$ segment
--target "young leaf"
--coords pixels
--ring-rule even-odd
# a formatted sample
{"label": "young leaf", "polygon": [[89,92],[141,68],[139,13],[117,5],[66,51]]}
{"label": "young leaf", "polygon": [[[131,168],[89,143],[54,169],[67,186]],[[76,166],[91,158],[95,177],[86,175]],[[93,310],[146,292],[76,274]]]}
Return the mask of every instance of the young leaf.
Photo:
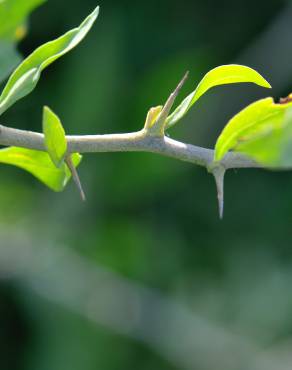
{"label": "young leaf", "polygon": [[[275,104],[272,98],[267,98],[258,101],[250,105],[235,116],[230,120],[223,130],[216,143],[215,148],[215,160],[219,162],[229,150],[234,150],[244,152],[248,152],[247,148],[255,139],[260,141],[265,140],[269,137],[269,140],[275,140],[277,136],[281,136],[286,128],[285,117],[288,108],[292,106],[292,102],[288,102],[284,104]],[[263,143],[265,147],[266,154],[271,153],[271,147]]]}
{"label": "young leaf", "polygon": [[57,115],[52,112],[48,107],[44,107],[43,112],[43,129],[45,140],[45,144],[49,155],[54,164],[58,167],[63,163],[67,150],[67,144],[65,136],[65,132],[62,125],[60,120]]}
{"label": "young leaf", "polygon": [[[49,156],[46,152],[16,147],[11,147],[0,150],[0,163],[12,165],[16,166],[30,173],[54,191],[59,192],[63,190],[71,177],[71,173],[66,164],[64,163],[58,168],[54,165]],[[82,157],[77,153],[72,155],[72,160],[76,168],[79,164]]]}
{"label": "young leaf", "polygon": [[91,28],[98,15],[99,7],[97,7],[82,23],[78,28],[73,29],[62,36],[41,46],[34,51],[30,56],[26,58],[14,72],[9,79],[0,97],[0,115],[18,100],[31,92],[36,86],[42,71],[53,62],[68,52],[78,44],[86,35]]}
{"label": "young leaf", "polygon": [[45,138],[45,144],[49,155],[51,159],[55,166],[60,168],[61,165],[64,164],[64,160],[80,193],[82,200],[86,201],[85,193],[82,186],[78,173],[74,165],[72,155],[66,155],[67,149],[67,144],[64,130],[59,118],[47,107],[44,107],[43,114],[43,130]]}
{"label": "young leaf", "polygon": [[223,65],[212,70],[206,74],[197,87],[196,90],[186,97],[183,101],[175,110],[171,115],[169,115],[166,121],[166,129],[172,126],[184,116],[195,102],[206,92],[213,87],[220,85],[238,83],[253,83],[266,88],[271,88],[271,86],[259,73],[252,69],[248,67],[240,65]]}
{"label": "young leaf", "polygon": [[244,141],[237,146],[235,150],[244,154],[266,167],[278,169],[292,168],[292,107],[290,103],[290,107],[285,112],[280,126],[275,126],[263,135],[257,135],[250,137],[248,141]]}

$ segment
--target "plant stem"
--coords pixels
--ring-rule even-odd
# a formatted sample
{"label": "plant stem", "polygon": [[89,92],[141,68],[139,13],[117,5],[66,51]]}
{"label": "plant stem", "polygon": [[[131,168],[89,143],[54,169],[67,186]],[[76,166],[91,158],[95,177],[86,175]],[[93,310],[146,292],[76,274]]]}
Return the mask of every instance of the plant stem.
{"label": "plant stem", "polygon": [[[161,137],[153,137],[147,134],[146,130],[141,131],[121,134],[95,135],[73,136],[66,136],[68,147],[68,154],[76,152],[81,153],[116,152],[150,152],[188,162],[208,168],[213,162],[214,154],[213,150],[193,145],[180,142],[169,138],[165,136]],[[0,126],[0,145],[7,146],[16,146],[31,149],[46,151],[44,143],[44,135],[39,133],[11,128],[4,126]],[[233,168],[257,168],[261,167],[258,163],[238,153],[227,153],[220,163],[220,165],[227,170]]]}

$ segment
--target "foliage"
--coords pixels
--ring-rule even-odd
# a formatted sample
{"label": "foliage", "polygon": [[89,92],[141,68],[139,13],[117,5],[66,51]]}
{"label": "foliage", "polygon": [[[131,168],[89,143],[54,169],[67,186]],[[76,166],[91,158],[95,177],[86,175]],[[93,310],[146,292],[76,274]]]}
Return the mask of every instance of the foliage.
{"label": "foliage", "polygon": [[[0,281],[2,366],[6,370],[97,370],[122,370],[134,367],[161,370],[185,369],[231,370],[249,367],[253,354],[243,354],[247,337],[251,340],[261,370],[280,369],[291,364],[290,338],[292,297],[291,290],[291,216],[292,212],[291,171],[279,172],[250,169],[228,171],[226,178],[226,212],[224,221],[217,220],[213,179],[204,168],[148,153],[101,153],[85,155],[80,171],[88,193],[88,202],[81,203],[71,183],[63,194],[55,194],[28,174],[21,175],[18,168],[0,165],[1,187],[1,275],[4,279]],[[127,4],[114,0],[104,3],[99,21],[81,47],[45,71],[33,95],[19,101],[1,117],[1,123],[25,130],[41,131],[41,108],[47,104],[61,119],[67,134],[88,134],[130,131],[140,127],[149,107],[161,104],[185,70],[190,70],[190,77],[177,100],[177,106],[207,71],[218,65],[236,61],[254,67],[276,87],[272,92],[249,84],[215,88],[198,102],[168,135],[167,139],[184,138],[188,143],[203,144],[211,148],[228,120],[251,102],[267,96],[286,96],[292,85],[289,40],[291,34],[289,4],[283,1],[214,2],[211,13],[208,2],[201,0],[182,3],[163,0],[155,9],[155,3],[131,1]],[[89,0],[69,3],[50,0],[30,20],[29,35],[21,45],[23,55],[29,55],[33,48],[59,35],[79,22],[95,4]],[[165,326],[157,325],[157,315],[134,299],[134,310],[129,310],[130,298],[104,283],[104,268],[114,271],[114,275],[156,290],[167,301],[173,297],[198,316],[194,327],[185,322],[179,312],[172,325],[173,316],[167,317]],[[153,340],[155,347],[127,337],[133,333],[132,317],[126,312],[137,313],[141,324]],[[90,264],[88,272],[82,265],[82,276],[89,279],[87,284],[82,284],[77,276],[76,260],[68,258],[62,247],[85,257]],[[88,320],[88,314],[99,315],[94,304],[99,304],[106,310],[117,313],[112,326]],[[223,356],[217,345],[225,342],[225,333],[235,333],[242,345],[237,352],[233,345],[225,347],[233,356]],[[165,357],[161,350],[166,340],[177,350],[179,344],[182,350],[180,359],[188,361],[188,366],[176,364],[172,348]],[[116,334],[116,324],[122,315],[119,304],[112,302],[126,302],[122,325],[127,334]],[[85,307],[85,319],[73,312],[72,299]],[[201,319],[209,325],[205,336],[206,350],[202,351]],[[96,283],[92,275],[92,265],[102,267],[100,283]],[[5,252],[14,258],[10,280]],[[54,295],[65,301],[66,307],[51,300]],[[24,257],[26,272],[16,263]],[[71,283],[72,290],[61,291],[61,286]],[[106,301],[101,299],[100,287],[107,292]],[[199,362],[202,358],[213,362],[213,367]],[[73,265],[69,272],[63,266],[70,260]],[[223,337],[217,335],[219,328],[225,328]],[[268,361],[275,354],[280,361]],[[274,23],[281,20],[283,27],[276,27]],[[91,286],[92,296],[84,294]],[[262,353],[270,358],[262,361]],[[233,362],[235,355],[242,361]],[[47,284],[47,274],[53,282]],[[159,12],[153,17],[153,8]],[[53,252],[55,247],[59,260]],[[14,247],[18,242],[18,253]]]}
{"label": "foliage", "polygon": [[[0,151],[1,161],[3,163],[14,165],[26,170],[35,176],[53,190],[58,191],[63,190],[69,179],[69,169],[63,161],[67,150],[67,146],[64,131],[60,122],[56,115],[47,108],[44,108],[43,122],[43,126],[45,137],[45,143],[49,154],[28,149],[15,147],[6,149]],[[94,23],[98,15],[99,8],[97,7],[81,24],[79,27],[73,29],[57,39],[49,42],[39,47],[18,66],[9,79],[0,97],[0,115],[4,113],[7,109],[17,101],[33,91],[36,86],[42,71],[52,63],[75,47],[86,35]],[[78,165],[80,161],[80,155],[75,155],[72,160],[74,166]],[[18,24],[20,14],[16,14],[17,23],[14,19],[13,24]],[[12,25],[8,26],[5,35],[11,35],[7,31],[12,29]],[[28,8],[24,7],[23,12]]]}
{"label": "foliage", "polygon": [[44,107],[43,112],[43,129],[45,140],[45,145],[47,149],[49,155],[51,159],[55,166],[60,167],[64,161],[65,156],[67,151],[67,144],[65,136],[65,132],[58,116],[53,113],[48,107]]}
{"label": "foliage", "polygon": [[[208,168],[215,176],[218,189],[218,198],[220,202],[220,215],[223,210],[223,182],[225,169],[221,162],[228,151],[233,150],[248,156],[263,166],[276,168],[291,167],[291,149],[292,133],[291,127],[292,95],[277,104],[271,98],[261,100],[249,106],[233,118],[229,122],[218,139],[215,148],[214,163],[208,164]],[[59,191],[63,189],[68,180],[67,171],[71,171],[83,198],[85,198],[76,170],[70,159],[64,130],[59,119],[49,108],[45,107],[43,115],[43,124],[45,147],[48,153],[37,153],[33,150],[17,148],[4,149],[1,154],[3,163],[9,163],[27,170],[54,190]],[[144,129],[147,136],[163,137],[166,130],[182,119],[202,95],[215,86],[238,83],[253,83],[262,87],[271,88],[270,84],[255,70],[246,66],[230,64],[217,67],[206,74],[193,92],[188,95],[174,111],[170,112],[176,98],[188,74],[188,72],[164,105],[151,108],[148,112]],[[73,29],[62,36],[39,47],[19,65],[10,77],[0,96],[0,114],[2,114],[17,101],[31,92],[36,86],[44,69],[56,60],[68,52],[82,41],[93,25],[99,13],[99,6],[78,27]],[[11,20],[3,26],[2,34],[4,38],[11,39],[15,38],[15,31],[23,22],[23,17],[32,9],[43,1],[35,0],[17,8],[12,0],[10,4]],[[53,175],[52,166],[56,167],[55,171],[57,175]],[[52,162],[49,166],[49,157]],[[19,153],[19,163],[17,159]]]}
{"label": "foliage", "polygon": [[3,0],[0,4],[0,22],[1,26],[0,31],[0,39],[19,40],[23,36],[24,32],[23,28],[27,27],[26,26],[26,19],[29,14],[37,7],[42,4],[46,0]]}
{"label": "foliage", "polygon": [[37,7],[42,4],[46,0],[4,0],[0,2],[0,44],[1,48],[0,57],[0,82],[6,78],[14,67],[21,61],[21,57],[16,48],[16,44],[27,34],[27,16]]}
{"label": "foliage", "polygon": [[[12,165],[16,166],[27,171],[33,175],[54,191],[58,192],[63,190],[71,177],[70,171],[64,163],[58,167],[53,164],[49,155],[45,152],[28,149],[24,148],[10,147],[0,151],[0,163]],[[80,163],[81,157],[79,154],[75,153],[73,156],[74,165],[76,166]]]}
{"label": "foliage", "polygon": [[197,87],[194,92],[187,96],[183,101],[167,119],[166,124],[167,129],[172,126],[183,117],[197,100],[210,89],[213,87],[226,84],[241,83],[254,83],[262,87],[271,88],[270,84],[260,75],[255,71],[249,67],[238,65],[226,65],[215,68],[206,74]]}
{"label": "foliage", "polygon": [[98,15],[99,8],[96,8],[82,23],[79,27],[72,30],[55,40],[49,42],[36,49],[30,56],[25,59],[13,73],[9,79],[0,97],[0,115],[17,101],[31,92],[36,86],[42,71],[52,63],[78,45],[86,35],[92,26]]}
{"label": "foliage", "polygon": [[215,159],[218,161],[222,159],[228,150],[238,151],[250,156],[263,165],[270,167],[292,167],[291,146],[292,139],[291,124],[292,101],[288,98],[284,103],[275,104],[272,98],[266,98],[250,105],[230,120],[219,137],[215,147]]}

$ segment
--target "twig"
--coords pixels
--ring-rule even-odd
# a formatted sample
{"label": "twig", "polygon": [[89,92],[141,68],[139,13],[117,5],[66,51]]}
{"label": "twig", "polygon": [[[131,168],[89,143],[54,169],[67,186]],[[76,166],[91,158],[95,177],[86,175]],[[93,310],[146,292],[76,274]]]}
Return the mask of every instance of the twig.
{"label": "twig", "polygon": [[[155,137],[149,136],[145,130],[142,130],[137,132],[120,134],[96,135],[72,136],[66,136],[68,147],[68,153],[87,153],[110,152],[135,152],[135,151],[156,153],[162,155],[191,163],[208,168],[212,165],[214,156],[213,150],[177,141],[165,136],[161,137]],[[4,126],[0,126],[0,145],[7,146],[15,146],[38,150],[45,151],[44,138],[43,134],[11,128]],[[225,169],[238,168],[257,168],[262,167],[257,163],[241,154],[232,152],[227,154],[220,163]]]}

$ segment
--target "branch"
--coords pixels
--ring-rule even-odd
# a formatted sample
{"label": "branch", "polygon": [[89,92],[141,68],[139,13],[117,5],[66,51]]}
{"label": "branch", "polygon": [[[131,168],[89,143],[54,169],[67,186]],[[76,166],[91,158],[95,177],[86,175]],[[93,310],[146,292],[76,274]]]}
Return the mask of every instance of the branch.
{"label": "branch", "polygon": [[[70,135],[66,136],[68,147],[68,154],[77,152],[82,153],[115,152],[150,152],[188,162],[205,167],[211,172],[213,172],[213,164],[214,150],[204,148],[190,144],[186,144],[169,138],[165,136],[161,137],[150,136],[144,129],[137,132],[120,134],[72,136]],[[7,146],[16,146],[31,149],[46,151],[44,143],[44,135],[39,133],[11,128],[1,125],[0,128],[0,145]],[[233,168],[258,168],[262,166],[241,154],[235,153],[228,153],[220,163],[220,166],[227,170]]]}

